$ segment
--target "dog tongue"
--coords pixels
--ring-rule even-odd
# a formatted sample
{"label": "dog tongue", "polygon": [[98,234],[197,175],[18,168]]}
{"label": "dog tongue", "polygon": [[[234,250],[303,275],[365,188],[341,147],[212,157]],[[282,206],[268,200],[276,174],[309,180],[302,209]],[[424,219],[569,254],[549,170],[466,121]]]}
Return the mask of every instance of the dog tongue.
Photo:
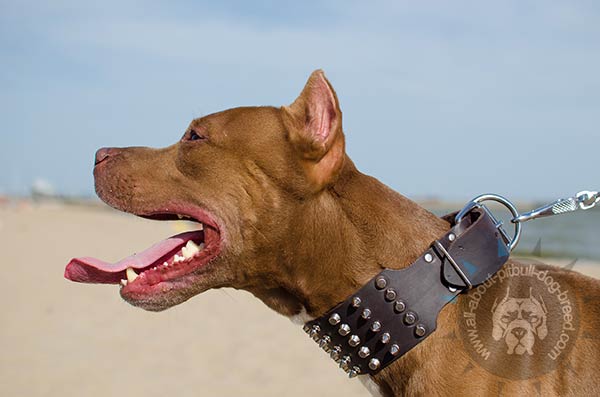
{"label": "dog tongue", "polygon": [[115,263],[110,263],[94,258],[89,257],[73,258],[67,265],[65,269],[64,277],[72,281],[87,283],[119,283],[121,278],[125,278],[123,272],[129,267],[136,269],[141,269],[152,265],[165,256],[182,247],[190,240],[203,240],[203,231],[192,231],[183,233],[173,236],[154,245],[140,253],[134,254]]}

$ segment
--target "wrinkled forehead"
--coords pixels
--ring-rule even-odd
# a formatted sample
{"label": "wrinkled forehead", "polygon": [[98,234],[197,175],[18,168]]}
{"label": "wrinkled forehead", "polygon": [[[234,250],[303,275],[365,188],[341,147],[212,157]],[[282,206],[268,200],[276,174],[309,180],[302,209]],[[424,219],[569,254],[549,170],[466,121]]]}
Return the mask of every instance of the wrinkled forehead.
{"label": "wrinkled forehead", "polygon": [[240,107],[226,110],[194,119],[190,124],[189,128],[204,130],[209,132],[222,131],[230,131],[265,130],[269,127],[274,126],[281,128],[281,116],[278,108],[267,106],[259,106],[257,107]]}

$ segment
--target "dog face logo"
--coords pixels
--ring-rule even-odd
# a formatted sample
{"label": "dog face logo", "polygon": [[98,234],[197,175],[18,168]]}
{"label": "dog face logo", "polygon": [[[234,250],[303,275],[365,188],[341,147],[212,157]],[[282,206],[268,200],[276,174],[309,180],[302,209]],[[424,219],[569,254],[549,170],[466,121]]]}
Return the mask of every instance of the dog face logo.
{"label": "dog face logo", "polygon": [[547,266],[534,263],[514,265],[510,262],[483,284],[479,285],[462,300],[458,302],[460,311],[458,330],[464,346],[473,361],[489,372],[503,378],[514,380],[532,379],[555,370],[570,354],[578,337],[580,328],[577,291],[567,290],[560,282],[558,272]]}
{"label": "dog face logo", "polygon": [[510,288],[507,288],[506,294],[500,302],[495,301],[492,307],[492,337],[497,341],[504,339],[508,348],[507,354],[512,355],[512,354],[523,355],[526,351],[528,355],[533,355],[532,349],[536,341],[536,337],[541,340],[545,339],[548,333],[547,324],[547,309],[541,296],[537,300],[532,294],[531,288],[528,298],[520,298],[510,297]]}

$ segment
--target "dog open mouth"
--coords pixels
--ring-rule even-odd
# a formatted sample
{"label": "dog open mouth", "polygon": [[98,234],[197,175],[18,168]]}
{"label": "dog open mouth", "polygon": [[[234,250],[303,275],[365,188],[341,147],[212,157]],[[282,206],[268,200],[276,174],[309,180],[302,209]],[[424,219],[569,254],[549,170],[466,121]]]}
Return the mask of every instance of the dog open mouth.
{"label": "dog open mouth", "polygon": [[74,282],[116,284],[121,284],[121,295],[147,295],[159,291],[163,291],[168,284],[176,284],[187,276],[202,270],[215,258],[219,255],[221,248],[220,230],[210,215],[200,210],[176,212],[170,206],[170,210],[152,212],[138,215],[146,218],[158,220],[187,220],[200,224],[198,230],[190,231],[175,235],[155,244],[142,252],[134,254],[115,263],[110,263],[94,258],[88,257],[74,258],[67,264],[64,277]]}

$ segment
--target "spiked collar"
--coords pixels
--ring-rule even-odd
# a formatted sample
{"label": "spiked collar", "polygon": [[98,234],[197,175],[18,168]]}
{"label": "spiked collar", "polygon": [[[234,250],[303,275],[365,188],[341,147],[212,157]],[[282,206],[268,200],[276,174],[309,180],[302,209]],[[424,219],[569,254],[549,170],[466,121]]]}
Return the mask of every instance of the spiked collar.
{"label": "spiked collar", "polygon": [[360,374],[375,374],[405,354],[435,331],[437,318],[442,308],[458,295],[482,283],[494,275],[508,259],[513,240],[508,237],[499,223],[484,205],[470,205],[461,212],[452,223],[451,230],[434,242],[416,261],[406,268],[399,270],[385,269],[368,282],[354,294],[319,318],[305,324],[304,329],[351,378]]}

